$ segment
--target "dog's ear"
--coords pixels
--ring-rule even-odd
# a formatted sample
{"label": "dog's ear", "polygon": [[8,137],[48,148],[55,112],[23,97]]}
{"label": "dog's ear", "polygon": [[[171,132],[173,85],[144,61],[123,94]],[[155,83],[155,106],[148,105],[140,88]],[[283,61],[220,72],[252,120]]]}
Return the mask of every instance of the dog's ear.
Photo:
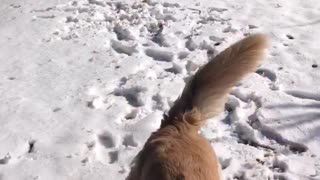
{"label": "dog's ear", "polygon": [[175,103],[168,113],[169,120],[179,115],[184,114],[192,110],[197,112],[198,122],[193,119],[191,124],[199,124],[199,122],[215,115],[223,110],[226,98],[232,87],[246,75],[251,72],[255,71],[264,53],[264,51],[267,46],[267,36],[260,34],[256,34],[245,38],[226,49],[201,68],[198,71],[189,81],[186,85],[181,96],[177,99]]}

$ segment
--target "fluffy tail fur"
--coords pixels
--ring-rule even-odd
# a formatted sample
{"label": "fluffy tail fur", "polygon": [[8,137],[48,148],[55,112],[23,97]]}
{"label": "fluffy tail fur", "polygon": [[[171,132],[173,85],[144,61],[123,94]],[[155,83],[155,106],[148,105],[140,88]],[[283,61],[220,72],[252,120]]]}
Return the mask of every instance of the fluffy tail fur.
{"label": "fluffy tail fur", "polygon": [[226,49],[201,68],[198,71],[190,80],[186,85],[180,97],[178,98],[173,106],[165,117],[161,127],[174,123],[176,121],[186,121],[190,124],[199,127],[205,119],[216,115],[223,110],[226,99],[232,87],[246,75],[256,70],[259,63],[262,58],[264,51],[267,46],[267,36],[260,34],[256,34],[245,38]]}

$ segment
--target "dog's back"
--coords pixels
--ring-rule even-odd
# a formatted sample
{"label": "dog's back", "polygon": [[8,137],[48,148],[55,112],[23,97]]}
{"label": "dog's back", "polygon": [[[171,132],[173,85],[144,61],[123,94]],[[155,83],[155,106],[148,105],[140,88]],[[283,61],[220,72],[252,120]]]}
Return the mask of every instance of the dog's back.
{"label": "dog's back", "polygon": [[180,98],[178,98],[162,122],[160,129],[152,134],[133,162],[133,166],[127,180],[216,180],[220,179],[219,168],[219,163],[213,150],[207,140],[198,134],[198,130],[206,119],[215,115],[223,109],[226,98],[232,87],[246,75],[255,70],[261,58],[266,47],[266,37],[263,35],[252,35],[238,42],[225,50],[210,61],[195,74],[187,84]]}

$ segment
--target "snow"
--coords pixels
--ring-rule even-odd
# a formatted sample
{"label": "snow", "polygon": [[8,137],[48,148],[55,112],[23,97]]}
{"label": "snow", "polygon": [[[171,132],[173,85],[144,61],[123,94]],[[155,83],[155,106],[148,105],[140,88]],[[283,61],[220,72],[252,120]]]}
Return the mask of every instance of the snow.
{"label": "snow", "polygon": [[212,56],[214,56],[232,43],[251,33],[260,32],[268,34],[272,41],[265,60],[256,73],[252,74],[236,86],[229,97],[225,112],[209,120],[200,133],[205,136],[214,148],[220,161],[225,179],[265,180],[269,179],[308,180],[320,179],[320,94],[320,55],[318,41],[320,34],[320,3],[316,0],[305,0],[243,1],[229,0],[219,1],[197,0],[158,1],[148,0],[144,3],[139,1],[87,0],[72,1],[66,0],[29,1],[23,0],[2,0],[0,6],[0,124],[0,180],[36,179],[51,180],[62,179],[74,180],[125,179],[130,169],[130,163],[151,133],[159,127],[163,112],[167,111],[181,92],[187,79]]}

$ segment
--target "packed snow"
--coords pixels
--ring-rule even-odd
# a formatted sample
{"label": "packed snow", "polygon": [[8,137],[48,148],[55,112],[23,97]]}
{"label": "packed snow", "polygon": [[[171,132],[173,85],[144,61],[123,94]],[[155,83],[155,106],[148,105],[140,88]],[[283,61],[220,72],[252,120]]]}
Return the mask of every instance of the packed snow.
{"label": "packed snow", "polygon": [[217,0],[179,0],[175,1],[161,0],[131,0],[81,0],[77,1],[63,0],[2,0],[0,4],[0,154],[0,180],[116,180],[125,179],[130,169],[130,163],[151,133],[159,127],[163,113],[167,111],[181,92],[188,78],[212,57],[236,41],[250,34],[259,32],[268,34],[271,40],[271,45],[261,66],[256,71],[234,87],[223,112],[217,117],[210,119],[200,132],[211,143],[219,158],[225,180],[320,180],[320,53],[319,49],[320,31],[320,2],[316,0],[255,0]]}

